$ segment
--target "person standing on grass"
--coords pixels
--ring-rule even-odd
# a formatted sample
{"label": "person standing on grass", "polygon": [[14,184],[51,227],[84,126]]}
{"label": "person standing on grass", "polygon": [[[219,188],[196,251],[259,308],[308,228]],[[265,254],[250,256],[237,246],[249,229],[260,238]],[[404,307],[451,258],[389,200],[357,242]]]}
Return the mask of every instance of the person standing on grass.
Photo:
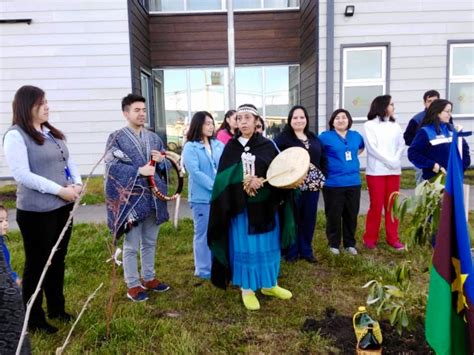
{"label": "person standing on grass", "polygon": [[[291,244],[294,237],[294,228],[286,227],[294,224],[291,207],[287,203],[292,199],[286,198],[288,192],[277,189],[263,183],[268,167],[278,152],[272,142],[254,131],[259,117],[255,105],[245,104],[238,107],[237,118],[240,135],[231,139],[225,147],[221,158],[213,188],[208,233],[208,243],[213,257],[211,275],[211,281],[216,286],[225,289],[229,282],[241,288],[243,304],[249,310],[258,310],[261,306],[254,292],[260,289],[262,294],[288,300],[292,297],[291,292],[279,286],[277,282],[280,269],[280,260],[281,248],[286,248]],[[280,206],[284,212],[278,214]]]}
{"label": "person standing on grass", "polygon": [[237,126],[236,115],[236,111],[234,110],[230,110],[225,113],[224,119],[222,123],[217,132],[216,138],[224,144],[225,144],[235,135],[238,125]]}
{"label": "person standing on grass", "polygon": [[[450,124],[453,105],[449,100],[439,99],[431,103],[421,124],[421,128],[416,134],[408,150],[408,158],[414,165],[422,171],[422,179],[429,180],[441,171],[446,172],[454,127]],[[463,151],[462,157],[464,171],[470,166],[470,153],[468,145],[464,138],[462,139]]]}
{"label": "person standing on grass", "polygon": [[212,261],[211,252],[207,244],[207,232],[209,217],[211,195],[215,177],[217,173],[217,169],[224,146],[224,144],[213,137],[215,127],[213,117],[209,112],[203,111],[199,111],[194,114],[187,134],[187,141],[184,147],[182,156],[186,170],[188,174],[188,188],[189,194],[188,201],[192,210],[194,225],[194,235],[193,244],[195,271],[195,275],[204,279],[209,279],[211,275],[211,269]]}
{"label": "person standing on grass", "polygon": [[[403,136],[407,146],[410,146],[425,117],[426,113],[430,106],[432,102],[440,98],[439,92],[435,90],[429,90],[423,94],[424,110],[416,114],[409,122]],[[422,175],[422,170],[415,167],[415,174],[416,184],[419,184],[423,180]]]}
{"label": "person standing on grass", "polygon": [[[43,270],[53,247],[56,243],[70,215],[74,201],[78,198],[82,188],[82,181],[76,166],[70,157],[64,134],[49,122],[49,109],[44,90],[34,86],[23,86],[16,92],[13,103],[13,124],[4,136],[4,150],[7,163],[17,184],[17,221],[23,240],[25,255],[25,266],[23,276],[23,299],[25,306],[34,293]],[[71,321],[74,317],[65,311],[64,283],[65,259],[72,228],[72,222],[63,237],[48,269],[41,291],[36,298],[31,311],[28,326],[30,330],[37,330],[55,334],[59,330],[47,322],[45,313],[42,307],[43,291],[46,297],[49,318],[64,321]]]}
{"label": "person standing on grass", "polygon": [[7,246],[5,242],[5,238],[7,238],[8,228],[9,227],[8,220],[8,212],[6,208],[2,205],[0,205],[0,252],[2,252],[5,258],[6,264],[10,275],[12,280],[19,286],[21,286],[21,280],[17,274],[17,273],[13,271],[11,266],[10,259],[10,254]]}
{"label": "person standing on grass", "polygon": [[364,151],[364,144],[362,136],[356,131],[350,130],[353,121],[349,111],[342,109],[338,109],[332,113],[329,123],[330,130],[321,133],[319,137],[327,158],[327,176],[323,191],[326,219],[326,235],[328,239],[330,252],[336,255],[340,255],[339,246],[342,238],[344,248],[350,255],[357,255],[355,235],[360,204],[361,187],[359,154]]}
{"label": "person standing on grass", "polygon": [[281,151],[291,147],[300,147],[305,149],[309,153],[310,159],[310,167],[307,176],[299,188],[301,192],[297,198],[296,204],[297,214],[297,239],[295,244],[290,247],[285,257],[288,262],[295,262],[298,258],[311,263],[317,262],[313,252],[312,242],[316,225],[317,212],[317,208],[319,197],[319,192],[324,183],[324,176],[326,172],[326,157],[319,139],[313,133],[309,131],[309,116],[306,109],[302,106],[295,106],[289,111],[287,123],[282,133],[276,137],[275,142],[278,147]]}
{"label": "person standing on grass", "polygon": [[[125,281],[128,289],[127,297],[135,302],[147,301],[148,297],[147,291],[163,292],[168,290],[169,286],[155,278],[155,258],[157,239],[160,224],[169,219],[166,202],[156,198],[152,192],[148,183],[148,178],[153,175],[156,185],[162,193],[166,194],[167,187],[165,181],[158,173],[164,174],[166,169],[164,159],[164,145],[158,135],[145,129],[147,111],[144,97],[137,95],[130,94],[122,99],[122,109],[123,115],[127,121],[127,126],[110,134],[106,147],[106,157],[105,188],[108,226],[115,240],[125,233],[123,245],[123,264]],[[138,272],[137,257],[139,247],[141,259],[141,279]],[[157,167],[151,163],[150,159],[157,163]]]}
{"label": "person standing on grass", "polygon": [[405,148],[401,127],[394,119],[394,104],[390,95],[383,95],[377,97],[372,101],[368,115],[368,120],[364,125],[364,141],[367,152],[367,158],[366,177],[370,201],[366,222],[366,229],[363,237],[364,245],[369,249],[375,249],[379,237],[382,209],[384,209],[386,238],[388,245],[397,250],[404,250],[404,245],[399,241],[398,226],[398,220],[392,218],[391,213],[392,200],[390,198],[393,192],[398,192],[400,187],[401,163],[401,156]]}

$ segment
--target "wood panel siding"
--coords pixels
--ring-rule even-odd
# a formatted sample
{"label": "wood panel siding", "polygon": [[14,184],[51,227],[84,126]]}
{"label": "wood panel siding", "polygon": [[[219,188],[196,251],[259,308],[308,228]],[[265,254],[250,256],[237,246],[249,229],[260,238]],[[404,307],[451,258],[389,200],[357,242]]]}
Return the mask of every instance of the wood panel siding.
{"label": "wood panel siding", "polygon": [[[150,34],[151,66],[156,67],[168,67],[214,65],[224,65],[228,64],[227,41],[227,13],[207,14],[151,15],[150,20]],[[255,64],[288,63],[299,63],[300,50],[299,21],[299,10],[290,11],[245,13],[235,13],[234,18],[236,61],[236,65]]]}
{"label": "wood panel siding", "polygon": [[[127,9],[127,0],[99,1],[82,0],[64,1],[14,0],[16,1],[1,1],[2,18],[32,18],[32,24],[0,24],[0,138],[11,125],[12,113],[12,100],[16,90],[23,85],[34,85],[43,89],[46,93],[50,109],[49,120],[66,135],[71,156],[77,165],[81,174],[87,174],[103,154],[107,138],[110,133],[124,125],[124,121],[120,107],[120,99],[131,91],[131,81],[129,32]],[[6,163],[0,139],[0,180],[11,177],[11,172]],[[103,171],[104,165],[100,163],[94,173],[100,175]]]}
{"label": "wood panel siding", "polygon": [[318,132],[318,79],[318,54],[317,50],[318,30],[318,6],[316,1],[310,0],[302,0],[300,7],[300,20],[299,18],[300,37],[300,103],[307,109],[310,119],[310,130]]}
{"label": "wood panel siding", "polygon": [[140,5],[138,1],[132,0],[128,0],[129,26],[131,60],[132,80],[132,91],[137,94],[141,94],[141,83],[140,76],[142,68],[151,73],[151,59],[149,25],[149,16],[146,10]]}

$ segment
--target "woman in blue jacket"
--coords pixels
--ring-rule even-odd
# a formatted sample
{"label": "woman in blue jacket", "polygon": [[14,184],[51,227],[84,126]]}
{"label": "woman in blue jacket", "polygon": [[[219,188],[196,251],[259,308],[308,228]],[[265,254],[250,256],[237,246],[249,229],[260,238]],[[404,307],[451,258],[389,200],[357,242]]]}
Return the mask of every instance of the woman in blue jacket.
{"label": "woman in blue jacket", "polygon": [[363,137],[356,131],[350,130],[353,121],[349,112],[343,109],[339,109],[333,112],[329,121],[329,130],[322,133],[319,137],[327,158],[327,174],[323,192],[326,217],[326,233],[331,254],[340,255],[339,246],[341,242],[341,235],[345,250],[352,255],[357,255],[355,235],[360,202],[361,184],[359,155],[364,149]]}
{"label": "woman in blue jacket", "polygon": [[215,129],[214,120],[211,114],[205,111],[199,111],[194,114],[187,135],[187,141],[184,147],[182,155],[185,167],[188,173],[188,200],[192,210],[194,225],[194,236],[193,243],[195,270],[195,275],[201,278],[210,279],[212,261],[211,257],[211,253],[207,243],[207,229],[209,217],[211,195],[219,161],[223,151],[224,144],[214,138],[213,134]]}
{"label": "woman in blue jacket", "polygon": [[[411,145],[408,150],[408,158],[416,167],[423,170],[423,179],[428,180],[435,176],[439,171],[444,171],[447,167],[449,156],[450,144],[452,140],[452,135],[453,127],[450,121],[453,105],[449,100],[439,99],[433,102],[427,111],[424,119]],[[462,156],[464,169],[468,168],[470,164],[470,159],[469,146],[463,138],[463,152]]]}

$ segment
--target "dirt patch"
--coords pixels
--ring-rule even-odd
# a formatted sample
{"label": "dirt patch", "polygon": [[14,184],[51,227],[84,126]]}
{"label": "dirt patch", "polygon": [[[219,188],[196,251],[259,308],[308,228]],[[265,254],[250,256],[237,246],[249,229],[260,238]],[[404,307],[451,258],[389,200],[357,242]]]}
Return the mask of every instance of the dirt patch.
{"label": "dirt patch", "polygon": [[[318,332],[323,337],[333,339],[336,347],[344,354],[354,354],[356,346],[356,339],[353,328],[351,317],[338,315],[332,307],[325,310],[325,318],[320,320],[310,318],[306,319],[302,327],[302,332]],[[388,321],[382,321],[380,325],[382,329],[383,341],[383,354],[398,354],[403,353],[430,354],[434,353],[426,342],[424,332],[424,325],[421,319],[416,324],[414,329],[411,333],[405,332],[400,336],[394,327],[392,327]]]}

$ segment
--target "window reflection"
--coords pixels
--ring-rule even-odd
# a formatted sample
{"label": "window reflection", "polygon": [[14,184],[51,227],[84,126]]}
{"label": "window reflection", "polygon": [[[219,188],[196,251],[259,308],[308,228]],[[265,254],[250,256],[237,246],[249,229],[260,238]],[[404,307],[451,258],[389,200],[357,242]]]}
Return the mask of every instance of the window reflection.
{"label": "window reflection", "polygon": [[[183,136],[193,114],[197,111],[205,110],[210,112],[215,119],[217,127],[221,122],[228,107],[228,85],[227,68],[191,68],[193,69],[164,70],[164,81],[166,124],[168,149],[180,151],[183,141]],[[272,137],[279,133],[286,122],[288,112],[292,106],[299,103],[299,65],[291,65],[293,66],[243,67],[236,68],[236,106],[246,103],[254,104],[266,121],[266,135]]]}

